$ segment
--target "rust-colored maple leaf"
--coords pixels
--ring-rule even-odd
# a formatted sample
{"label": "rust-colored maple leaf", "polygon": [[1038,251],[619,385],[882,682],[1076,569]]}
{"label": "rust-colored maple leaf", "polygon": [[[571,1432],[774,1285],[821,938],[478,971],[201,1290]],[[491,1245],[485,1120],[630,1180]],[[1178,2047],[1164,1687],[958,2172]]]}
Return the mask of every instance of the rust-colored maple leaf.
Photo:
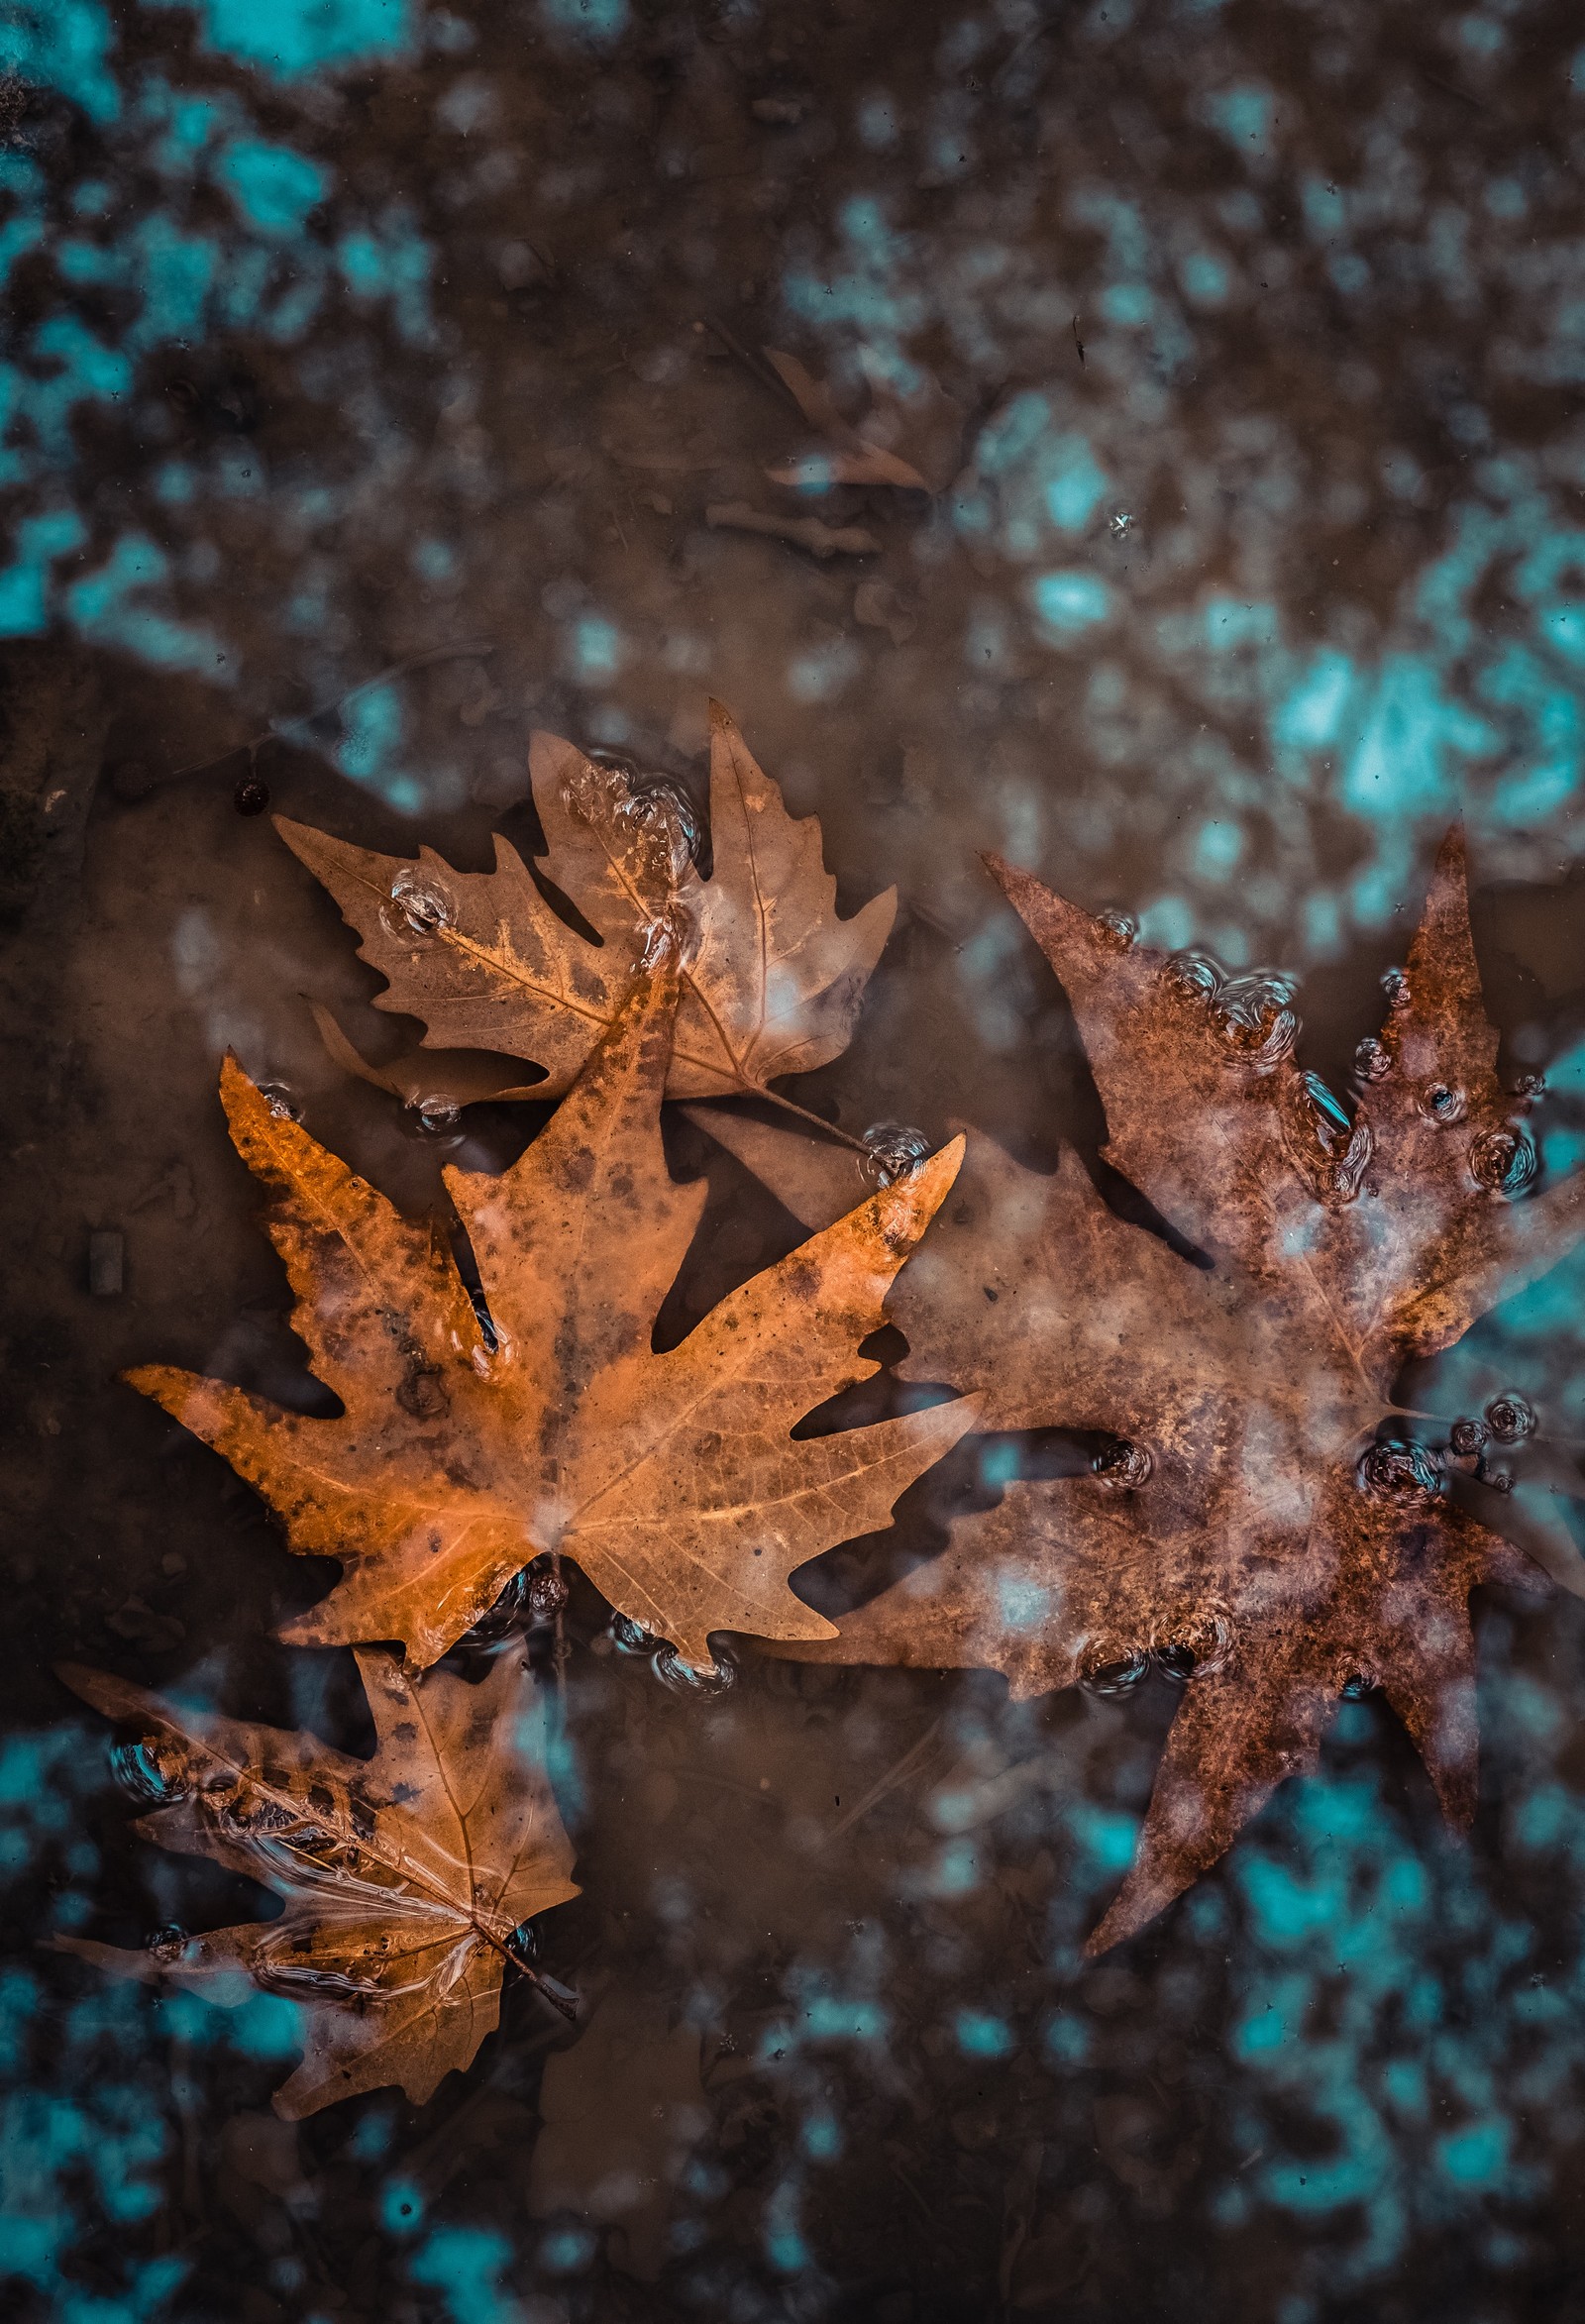
{"label": "rust-colored maple leaf", "polygon": [[298,1298],[293,1324],[345,1411],[333,1420],[286,1413],[236,1387],[156,1365],[128,1377],[232,1462],[283,1518],[292,1548],[342,1559],[344,1579],[281,1635],[300,1644],[401,1639],[414,1666],[434,1663],[488,1608],[509,1579],[539,1552],[568,1552],[620,1612],[707,1667],[714,1630],[809,1639],[831,1627],[790,1592],[788,1572],[837,1542],[885,1524],[897,1496],[972,1424],[966,1403],[799,1441],[790,1431],[812,1409],[878,1368],[854,1351],[881,1323],[887,1290],[956,1176],[962,1143],[870,1200],[721,1302],[678,1347],[656,1353],[652,1326],[697,1224],[706,1190],[672,1182],[658,1122],[680,987],[671,954],[642,975],[550,1124],[502,1176],[445,1173],[480,1274],[489,1324],[480,1321],[443,1238],[411,1221],[265,1100],[231,1060],[222,1088],[238,1150],[278,1196],[267,1223]]}
{"label": "rust-colored maple leaf", "polygon": [[164,1801],[136,1828],[166,1849],[205,1855],[281,1893],[286,1906],[278,1918],[195,1935],[163,1930],[141,1952],[61,1937],[54,1944],[121,1974],[156,1982],[169,1977],[224,2005],[245,2000],[252,1984],[304,2005],[304,2060],[275,2096],[276,2111],[293,2120],[346,2096],[393,2083],[423,2103],[450,2069],[465,2070],[497,2021],[502,1978],[509,1967],[537,1982],[518,1933],[531,1918],[579,1893],[571,1878],[572,1850],[546,1777],[543,1723],[520,1642],[497,1651],[477,1685],[445,1670],[414,1683],[387,1652],[361,1648],[357,1654],[378,1742],[368,1762],[342,1754],[309,1734],[272,1729],[163,1702],[136,1685],[74,1665],[59,1674],[85,1702],[140,1736],[146,1790]]}
{"label": "rust-colored maple leaf", "polygon": [[[1057,1426],[1109,1435],[1089,1477],[1010,1483],[997,1508],[955,1522],[947,1550],[841,1621],[839,1637],[794,1651],[817,1659],[1002,1669],[1018,1697],[1142,1665],[1149,1650],[1196,1658],[1160,1766],[1134,1866],[1093,1941],[1098,1949],[1136,1930],[1219,1856],[1285,1774],[1312,1768],[1340,1689],[1354,1679],[1378,1684],[1417,1743],[1449,1819],[1464,1824],[1474,1809],[1477,1742],[1469,1593],[1481,1581],[1540,1579],[1536,1565],[1502,1536],[1503,1497],[1450,1473],[1445,1431],[1393,1405],[1406,1361],[1449,1347],[1484,1310],[1545,1271],[1585,1229],[1585,1174],[1526,1201],[1535,1155],[1494,1071],[1499,1038],[1486,1017],[1469,927],[1462,835],[1454,831],[1440,853],[1428,901],[1379,1038],[1362,1043],[1354,1121],[1296,1061],[1291,990],[1272,980],[1224,979],[1203,955],[1162,955],[993,857],[991,868],[1067,989],[1107,1113],[1109,1159],[1199,1251],[1201,1264],[1107,1207],[1075,1153],[1042,1178],[976,1136],[950,1208],[889,1308],[910,1344],[903,1375],[978,1390],[983,1426],[1004,1431]],[[851,1158],[720,1109],[698,1114],[807,1221],[840,1203]],[[1509,1528],[1565,1586],[1585,1592],[1585,1562],[1557,1520]]]}
{"label": "rust-colored maple leaf", "polygon": [[[619,1007],[657,923],[678,915],[690,931],[667,1092],[673,1099],[766,1093],[770,1081],[826,1064],[847,1046],[867,982],[893,925],[897,893],[888,890],[846,921],[835,914],[835,880],[824,870],[817,819],[793,820],[721,705],[711,702],[710,879],[699,878],[665,793],[632,788],[617,770],[595,766],[570,743],[538,733],[531,744],[532,789],[546,840],[545,872],[599,937],[593,944],[554,909],[511,844],[497,835],[492,873],[458,873],[426,847],[415,863],[378,854],[279,817],[276,826],[363,937],[359,954],[389,979],[375,1005],[422,1018],[427,1048],[496,1051],[541,1065],[547,1078],[526,1090],[497,1087],[493,1095],[555,1098],[565,1093]],[[396,1082],[377,1070],[370,1077],[446,1096],[445,1075],[404,1067]]]}

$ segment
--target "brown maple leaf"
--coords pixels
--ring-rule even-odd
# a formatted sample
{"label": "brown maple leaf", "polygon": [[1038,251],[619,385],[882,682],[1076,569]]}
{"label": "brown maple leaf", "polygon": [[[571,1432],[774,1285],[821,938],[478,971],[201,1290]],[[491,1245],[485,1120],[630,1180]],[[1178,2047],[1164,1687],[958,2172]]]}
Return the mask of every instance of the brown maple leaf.
{"label": "brown maple leaf", "polygon": [[[375,1005],[422,1018],[426,1047],[492,1050],[539,1064],[547,1077],[527,1092],[500,1088],[491,1094],[555,1098],[565,1093],[619,1007],[657,924],[675,914],[690,931],[667,1094],[678,1099],[765,1093],[771,1080],[826,1064],[847,1046],[868,980],[893,925],[897,892],[888,890],[846,921],[835,914],[835,882],[823,867],[818,820],[793,820],[724,709],[711,702],[710,879],[699,878],[664,794],[632,789],[616,770],[596,767],[570,743],[538,733],[531,744],[532,789],[547,844],[545,872],[597,934],[593,944],[555,911],[509,841],[495,837],[496,868],[488,874],[458,873],[426,847],[414,863],[376,853],[277,817],[280,834],[332,895],[363,939],[359,954],[389,979]],[[444,1078],[403,1066],[401,1085],[432,1085],[444,1096]]]}
{"label": "brown maple leaf", "polygon": [[502,1176],[445,1173],[480,1274],[490,1325],[481,1324],[445,1242],[425,1223],[411,1223],[290,1119],[280,1117],[232,1060],[222,1086],[237,1147],[277,1195],[268,1225],[298,1299],[292,1323],[345,1411],[333,1420],[286,1413],[238,1388],[159,1365],[127,1376],[232,1463],[283,1518],[292,1549],[341,1558],[345,1578],[281,1636],[305,1645],[400,1638],[413,1665],[432,1664],[487,1610],[509,1579],[541,1551],[570,1553],[616,1609],[705,1666],[712,1630],[816,1638],[831,1627],[790,1592],[789,1571],[837,1542],[885,1524],[896,1497],[972,1424],[965,1404],[794,1442],[792,1427],[814,1408],[879,1367],[854,1351],[881,1324],[886,1292],[957,1174],[961,1143],[869,1201],[721,1302],[677,1348],[655,1353],[652,1326],[695,1229],[706,1190],[672,1182],[658,1124],[679,987],[666,961],[644,974],[549,1125]]}
{"label": "brown maple leaf", "polygon": [[[1108,1118],[1107,1157],[1199,1251],[1201,1263],[1109,1209],[1074,1152],[1043,1178],[975,1136],[951,1206],[889,1308],[910,1344],[902,1376],[977,1390],[986,1428],[1097,1430],[1111,1438],[1088,1477],[1010,1483],[999,1507],[955,1522],[947,1550],[850,1615],[811,1658],[1004,1670],[1019,1698],[1104,1673],[1139,1672],[1152,1649],[1195,1664],[1165,1748],[1134,1866],[1093,1941],[1097,1949],[1136,1930],[1219,1856],[1285,1774],[1312,1769],[1340,1689],[1352,1679],[1379,1684],[1420,1749],[1449,1819],[1464,1824],[1474,1809],[1477,1743],[1469,1593],[1482,1581],[1540,1579],[1534,1564],[1501,1535],[1503,1496],[1448,1475],[1441,1430],[1397,1410],[1392,1391],[1407,1360],[1449,1347],[1484,1310],[1546,1270],[1585,1229],[1585,1175],[1524,1202],[1535,1158],[1494,1070],[1499,1038],[1485,1016],[1468,919],[1463,842],[1456,830],[1441,849],[1428,901],[1380,1038],[1363,1043],[1354,1122],[1294,1060],[1297,1025],[1282,982],[1222,978],[1204,956],[1154,952],[995,858],[990,866],[1067,989]],[[851,1159],[763,1124],[704,1108],[698,1114],[807,1221],[840,1201]],[[1585,1563],[1558,1519],[1510,1528],[1556,1579],[1585,1595]]]}
{"label": "brown maple leaf", "polygon": [[163,1702],[131,1683],[74,1665],[58,1673],[84,1701],[145,1739],[140,1754],[150,1790],[165,1800],[136,1828],[166,1849],[205,1855],[281,1893],[286,1906],[278,1918],[191,1936],[162,1931],[141,1952],[68,1937],[53,1944],[119,1973],[155,1982],[168,1977],[223,2005],[245,2000],[251,1985],[297,2000],[304,2008],[304,2060],[274,2097],[278,2113],[295,2120],[345,2096],[395,2083],[415,2102],[427,2101],[447,2071],[467,2069],[496,2020],[507,1967],[538,1980],[514,1936],[532,1917],[576,1895],[571,1850],[545,1771],[543,1712],[532,1700],[522,1641],[498,1651],[479,1684],[443,1670],[414,1683],[387,1652],[361,1648],[357,1654],[378,1741],[370,1760],[348,1757],[309,1734],[284,1732]]}

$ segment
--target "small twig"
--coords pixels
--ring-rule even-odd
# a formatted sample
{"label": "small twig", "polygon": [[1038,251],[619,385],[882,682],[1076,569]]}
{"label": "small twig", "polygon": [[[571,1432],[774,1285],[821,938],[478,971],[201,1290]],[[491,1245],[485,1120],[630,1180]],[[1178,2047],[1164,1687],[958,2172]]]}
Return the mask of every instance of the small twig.
{"label": "small twig", "polygon": [[791,403],[803,416],[796,398],[775,368],[743,345],[727,325],[711,314],[705,317],[705,325],[747,369],[760,384],[767,386],[780,397]]}
{"label": "small twig", "polygon": [[1420,69],[1423,78],[1439,90],[1482,112],[1489,112],[1493,109],[1475,95],[1453,83],[1444,80],[1422,65]]}
{"label": "small twig", "polygon": [[736,1094],[743,1096],[764,1099],[821,1131],[826,1137],[847,1147],[857,1155],[866,1156],[870,1150],[865,1141],[764,1085],[744,1083]]}
{"label": "small twig", "polygon": [[826,1841],[834,1840],[859,1820],[890,1791],[902,1782],[925,1753],[941,1724],[939,1716],[925,1732],[840,1822],[830,1828],[824,1837]]}
{"label": "small twig", "polygon": [[204,761],[187,763],[157,778],[158,783],[170,782],[218,767],[244,750],[254,754],[266,741],[282,738],[341,708],[359,696],[397,678],[448,659],[481,658],[496,651],[492,640],[475,639],[432,649],[408,657],[325,702],[297,716],[272,722],[257,736],[236,744]]}

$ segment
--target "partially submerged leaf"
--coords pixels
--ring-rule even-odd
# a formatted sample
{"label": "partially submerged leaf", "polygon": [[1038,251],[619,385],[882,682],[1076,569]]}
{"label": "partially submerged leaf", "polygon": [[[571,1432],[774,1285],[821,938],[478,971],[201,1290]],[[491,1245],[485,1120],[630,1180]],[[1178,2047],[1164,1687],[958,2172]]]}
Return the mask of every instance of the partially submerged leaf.
{"label": "partially submerged leaf", "polygon": [[[1170,1648],[1195,1668],[1171,1732],[1134,1867],[1094,1941],[1101,1946],[1133,1932],[1219,1856],[1284,1774],[1313,1768],[1340,1689],[1353,1677],[1379,1685],[1405,1724],[1452,1820],[1466,1821],[1475,1800],[1476,1737],[1469,1591],[1483,1581],[1539,1579],[1530,1555],[1576,1590],[1585,1568],[1537,1484],[1522,1495],[1448,1488],[1442,1452],[1392,1400],[1406,1361],[1450,1344],[1481,1312],[1546,1270],[1585,1229],[1585,1174],[1540,1198],[1519,1202],[1532,1164],[1514,1099],[1498,1085],[1468,924],[1462,838],[1455,831],[1440,853],[1428,903],[1380,1040],[1362,1050],[1362,1096],[1352,1124],[1294,1061],[1297,1024],[1281,988],[1221,981],[1204,959],[1151,952],[1004,864],[991,866],[1068,991],[1108,1118],[1107,1155],[1212,1262],[1204,1266],[1110,1211],[1075,1154],[1043,1178],[976,1136],[951,1204],[888,1310],[910,1343],[902,1375],[977,1391],[986,1428],[1098,1430],[1112,1439],[1089,1477],[1013,1483],[994,1510],[956,1521],[946,1552],[842,1620],[839,1637],[796,1651],[818,1659],[1003,1669],[1018,1696],[1066,1685]],[[808,1223],[840,1202],[845,1156],[720,1109],[699,1109],[702,1118]]]}
{"label": "partially submerged leaf", "polygon": [[614,1018],[658,924],[677,917],[690,932],[666,1094],[687,1099],[763,1092],[774,1079],[823,1066],[847,1047],[866,985],[896,916],[896,891],[875,898],[848,921],[835,914],[835,882],[823,867],[818,821],[792,819],[724,709],[712,702],[710,811],[713,876],[701,881],[656,803],[559,738],[536,734],[531,755],[534,796],[547,841],[546,872],[600,938],[592,944],[553,909],[511,844],[497,835],[492,873],[460,874],[426,847],[414,863],[387,857],[277,817],[277,828],[364,938],[359,953],[389,980],[375,1004],[422,1018],[426,1047],[493,1050],[543,1067],[535,1097],[561,1097]]}
{"label": "partially submerged leaf", "polygon": [[413,1665],[430,1665],[478,1620],[517,1571],[543,1550],[569,1553],[618,1610],[706,1666],[714,1630],[812,1639],[831,1629],[787,1587],[791,1570],[838,1542],[884,1525],[898,1494],[972,1425],[972,1405],[958,1404],[800,1442],[790,1431],[811,1410],[878,1368],[855,1350],[882,1322],[888,1289],[951,1185],[962,1149],[948,1149],[730,1295],[674,1350],[654,1352],[652,1327],[697,1223],[705,1190],[675,1185],[666,1168],[658,1119],[679,986],[664,964],[642,978],[550,1124],[504,1175],[445,1174],[477,1264],[491,1326],[486,1335],[447,1247],[269,1107],[231,1059],[222,1088],[238,1150],[277,1194],[268,1224],[298,1299],[292,1323],[345,1412],[329,1421],[284,1412],[235,1387],[156,1365],[128,1377],[224,1455],[281,1515],[293,1549],[341,1559],[345,1578],[282,1635],[305,1645],[400,1638]]}
{"label": "partially submerged leaf", "polygon": [[882,545],[877,536],[858,526],[834,527],[815,517],[793,518],[765,513],[744,502],[709,503],[705,519],[712,528],[744,531],[787,541],[824,560],[834,555],[871,555],[879,553]]}
{"label": "partially submerged leaf", "polygon": [[498,1066],[470,1051],[422,1052],[381,1065],[365,1058],[348,1037],[333,1012],[322,1004],[309,1004],[326,1052],[344,1071],[399,1099],[409,1109],[420,1112],[453,1110],[477,1102],[529,1100],[540,1096],[543,1084],[503,1082]]}
{"label": "partially submerged leaf", "polygon": [[[929,381],[921,381],[909,396],[898,395],[879,364],[861,359],[869,384],[870,409],[855,427],[843,417],[826,383],[816,379],[796,358],[768,348],[762,351],[808,424],[822,441],[821,450],[767,470],[771,480],[804,490],[840,484],[881,486],[929,492],[943,488],[954,472],[962,419],[960,408]],[[914,458],[905,458],[898,448],[905,443]]]}
{"label": "partially submerged leaf", "polygon": [[274,2098],[277,2111],[292,2120],[353,2094],[395,2083],[416,2103],[428,2100],[447,2071],[467,2069],[497,2017],[505,1972],[532,1974],[512,1949],[513,1934],[529,1919],[575,1895],[571,1850],[545,1771],[544,1723],[520,1643],[497,1653],[478,1685],[443,1670],[415,1683],[387,1653],[364,1647],[357,1657],[379,1741],[368,1762],[337,1752],[318,1740],[169,1704],[127,1682],[74,1665],[59,1674],[86,1703],[149,1739],[169,1801],[139,1821],[140,1833],[171,1849],[203,1854],[279,1892],[286,1904],[279,1918],[167,1941],[136,1952],[75,1938],[55,1938],[56,1947],[145,1982],[170,1978],[226,2006],[256,1986],[303,2005],[304,2060]]}

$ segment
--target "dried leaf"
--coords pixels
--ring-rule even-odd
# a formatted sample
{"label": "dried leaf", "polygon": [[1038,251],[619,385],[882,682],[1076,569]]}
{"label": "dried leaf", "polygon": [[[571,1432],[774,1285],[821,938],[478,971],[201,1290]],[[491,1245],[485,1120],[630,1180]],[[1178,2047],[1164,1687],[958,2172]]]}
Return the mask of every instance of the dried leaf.
{"label": "dried leaf", "polygon": [[689,923],[694,938],[686,965],[667,1095],[691,1099],[763,1091],[772,1080],[826,1064],[847,1046],[867,983],[896,916],[896,891],[875,898],[848,921],[837,917],[815,817],[793,821],[724,710],[712,702],[710,821],[714,868],[708,882],[677,864],[676,834],[640,793],[557,737],[535,735],[532,752],[533,792],[547,839],[546,872],[601,938],[592,945],[554,911],[511,845],[498,836],[493,873],[460,874],[427,848],[410,864],[277,818],[280,834],[329,891],[363,939],[359,953],[390,980],[375,1004],[422,1018],[426,1047],[488,1049],[537,1062],[547,1073],[535,1096],[562,1096],[616,1013],[657,922],[675,910]]}
{"label": "dried leaf", "polygon": [[[826,383],[818,380],[794,357],[767,348],[762,351],[811,428],[823,441],[820,451],[766,470],[771,480],[798,489],[818,489],[838,484],[887,486],[928,492],[942,490],[955,471],[962,426],[962,409],[927,380],[909,397],[898,396],[878,365],[860,356],[869,383],[871,409],[856,428],[844,419]],[[916,457],[905,460],[896,448],[906,439]]]}
{"label": "dried leaf", "polygon": [[467,2069],[497,2017],[506,1967],[533,1975],[512,1952],[513,1933],[534,1916],[576,1895],[571,1850],[546,1775],[543,1713],[533,1701],[522,1643],[500,1651],[477,1686],[446,1670],[414,1683],[387,1653],[365,1647],[357,1656],[379,1741],[370,1760],[352,1759],[305,1733],[288,1733],[163,1702],[133,1684],[75,1665],[60,1668],[66,1685],[107,1717],[142,1731],[169,1801],[139,1821],[138,1832],[165,1848],[206,1856],[282,1894],[281,1916],[135,1951],[64,1937],[54,1944],[121,1974],[156,1982],[168,1977],[225,2006],[246,1999],[251,1983],[304,2006],[304,2060],[274,2098],[277,2112],[293,2120],[355,2093],[396,2083],[415,2103],[428,2100],[447,2071]]}
{"label": "dried leaf", "polygon": [[675,1185],[665,1165],[658,1117],[679,988],[664,965],[644,976],[551,1123],[501,1177],[446,1172],[447,1186],[473,1245],[492,1327],[486,1336],[447,1248],[267,1105],[231,1059],[221,1085],[239,1152],[278,1196],[268,1225],[298,1299],[292,1322],[345,1413],[327,1421],[284,1412],[237,1388],[158,1365],[128,1376],[232,1463],[281,1515],[294,1550],[340,1558],[347,1572],[328,1598],[281,1633],[303,1645],[400,1638],[415,1666],[433,1663],[486,1611],[508,1580],[540,1551],[569,1553],[617,1609],[706,1666],[712,1630],[812,1639],[831,1629],[788,1589],[788,1573],[828,1546],[884,1524],[898,1495],[972,1424],[964,1403],[795,1443],[789,1432],[810,1410],[878,1368],[854,1350],[880,1324],[889,1286],[953,1182],[962,1148],[950,1148],[729,1296],[674,1350],[653,1352],[652,1327],[698,1220],[705,1190]]}
{"label": "dried leaf", "polygon": [[[1006,865],[991,866],[1067,989],[1108,1116],[1108,1156],[1212,1262],[1202,1266],[1109,1209],[1073,1153],[1046,1179],[976,1136],[949,1209],[889,1308],[910,1348],[902,1375],[977,1390],[985,1427],[1101,1430],[1116,1441],[1089,1478],[1012,1483],[996,1509],[957,1521],[944,1554],[859,1609],[809,1658],[1002,1669],[1024,1697],[1172,1646],[1194,1654],[1195,1670],[1170,1734],[1134,1867],[1093,1942],[1100,1948],[1138,1929],[1220,1855],[1284,1775],[1313,1767],[1341,1687],[1355,1676],[1379,1684],[1416,1742],[1450,1820],[1466,1822],[1474,1806],[1477,1744],[1469,1591],[1483,1581],[1540,1579],[1508,1532],[1567,1586],[1585,1594],[1585,1563],[1533,1486],[1523,1498],[1446,1480],[1437,1443],[1417,1443],[1392,1395],[1406,1360],[1449,1346],[1481,1313],[1548,1269],[1585,1230],[1585,1174],[1538,1199],[1515,1201],[1533,1162],[1495,1065],[1469,929],[1462,837],[1455,830],[1440,853],[1429,899],[1350,1128],[1292,1057],[1297,1024],[1278,991],[1260,995],[1138,945]],[[699,1109],[701,1117],[807,1222],[840,1203],[845,1157],[720,1109]]]}

